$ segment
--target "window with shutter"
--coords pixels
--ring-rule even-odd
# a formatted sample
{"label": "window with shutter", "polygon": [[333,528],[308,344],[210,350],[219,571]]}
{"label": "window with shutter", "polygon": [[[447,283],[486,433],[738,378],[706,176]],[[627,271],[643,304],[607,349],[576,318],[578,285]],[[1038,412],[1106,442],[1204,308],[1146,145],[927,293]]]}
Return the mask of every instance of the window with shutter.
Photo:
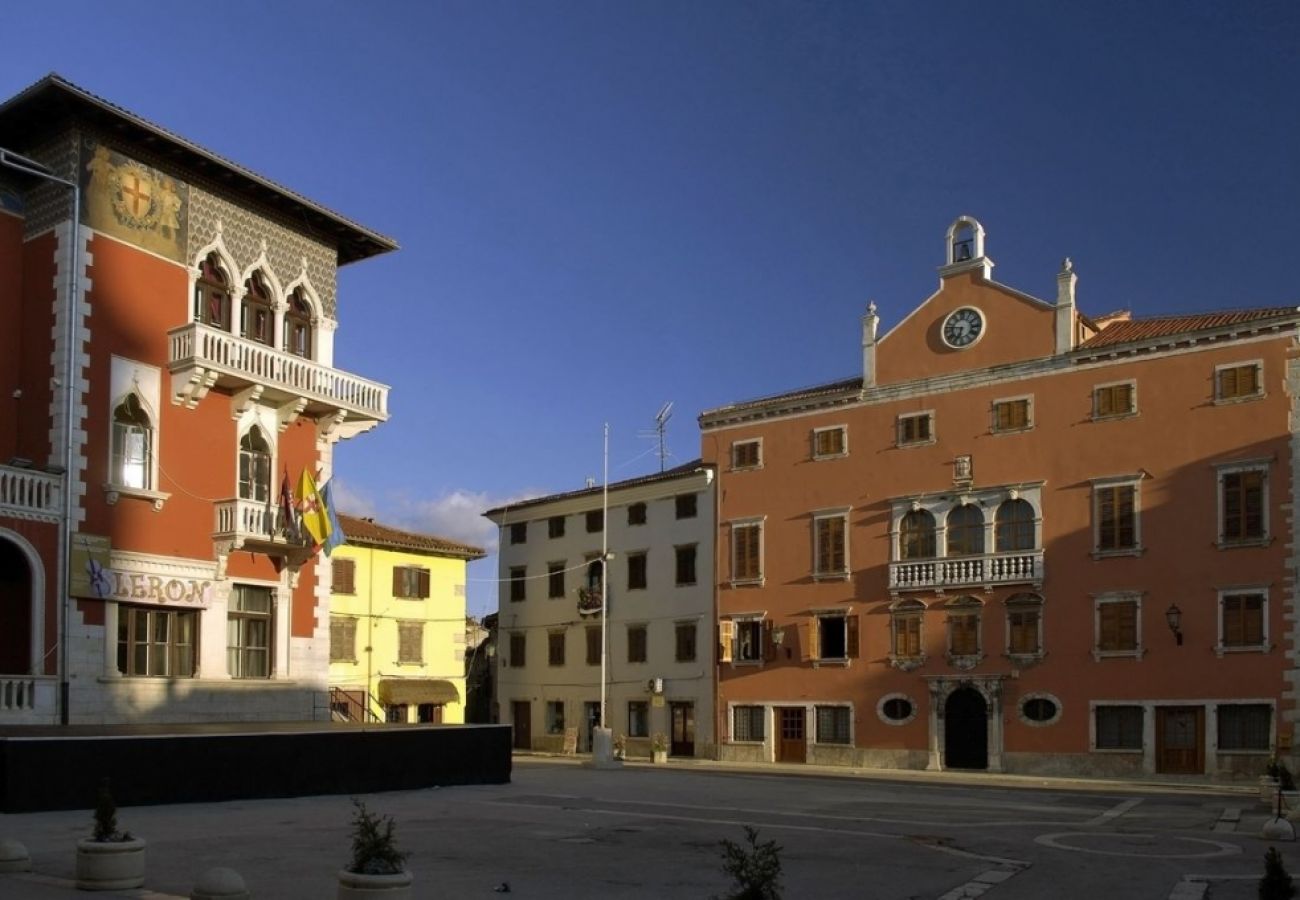
{"label": "window with shutter", "polygon": [[1035,594],[1017,594],[1008,599],[1006,604],[1007,614],[1007,652],[1012,655],[1041,655],[1041,620],[1042,598]]}
{"label": "window with shutter", "polygon": [[1097,648],[1101,653],[1135,653],[1138,649],[1138,603],[1134,598],[1099,602],[1097,617],[1098,625]]}
{"label": "window with shutter", "polygon": [[1262,396],[1261,364],[1257,363],[1248,363],[1220,367],[1216,369],[1216,401],[1248,399]]}
{"label": "window with shutter", "polygon": [[760,580],[762,576],[761,565],[761,525],[757,523],[732,525],[733,561],[732,581],[753,581]]}
{"label": "window with shutter", "polygon": [[723,620],[718,623],[719,643],[718,655],[721,662],[733,662],[734,627],[734,623],[730,620]]}
{"label": "window with shutter", "polygon": [[334,594],[355,595],[355,561],[350,559],[334,558],[331,563],[333,586],[332,590]]}
{"label": "window with shutter", "polygon": [[918,414],[899,416],[897,420],[897,445],[902,446],[929,443],[934,440],[932,424],[932,414],[927,412]]}
{"label": "window with shutter", "polygon": [[949,653],[954,656],[976,656],[981,652],[980,635],[981,607],[978,601],[968,597],[954,601],[949,608],[948,623]]}
{"label": "window with shutter", "polygon": [[814,518],[815,565],[816,569],[814,574],[820,576],[831,576],[847,574],[846,532],[846,514],[829,515]]}
{"label": "window with shutter", "polygon": [[423,664],[423,642],[424,622],[400,621],[397,624],[399,641],[398,662],[404,664]]}
{"label": "window with shutter", "polygon": [[845,428],[841,426],[813,430],[813,455],[815,459],[843,456],[846,452]]}
{"label": "window with shutter", "polygon": [[330,662],[354,662],[356,658],[356,630],[357,620],[353,617],[340,617],[332,616],[330,620]]}
{"label": "window with shutter", "polygon": [[1098,485],[1094,486],[1094,496],[1096,531],[1096,549],[1099,553],[1132,551],[1138,549],[1137,504],[1137,484]]}
{"label": "window with shutter", "polygon": [[1134,383],[1128,382],[1118,384],[1099,386],[1093,389],[1093,419],[1102,419],[1132,415],[1136,410],[1134,399]]}
{"label": "window with shutter", "polygon": [[562,631],[548,633],[548,664],[551,666],[565,666],[566,633]]}
{"label": "window with shutter", "polygon": [[891,640],[893,657],[900,659],[913,659],[921,657],[921,636],[924,607],[919,601],[901,601],[895,605],[891,611]]}
{"label": "window with shutter", "polygon": [[758,468],[761,460],[760,451],[761,443],[757,439],[732,443],[732,469]]}
{"label": "window with shutter", "polygon": [[1224,648],[1247,649],[1260,649],[1265,642],[1265,597],[1258,593],[1224,594],[1221,599],[1221,644]]}
{"label": "window with shutter", "polygon": [[993,406],[993,430],[997,432],[1018,431],[1027,429],[1031,426],[1030,409],[1030,400],[1025,398],[996,401]]}
{"label": "window with shutter", "polygon": [[1257,544],[1267,539],[1267,530],[1265,525],[1266,493],[1266,468],[1260,468],[1223,471],[1220,475],[1220,508],[1221,512],[1220,543],[1224,546],[1239,544]]}

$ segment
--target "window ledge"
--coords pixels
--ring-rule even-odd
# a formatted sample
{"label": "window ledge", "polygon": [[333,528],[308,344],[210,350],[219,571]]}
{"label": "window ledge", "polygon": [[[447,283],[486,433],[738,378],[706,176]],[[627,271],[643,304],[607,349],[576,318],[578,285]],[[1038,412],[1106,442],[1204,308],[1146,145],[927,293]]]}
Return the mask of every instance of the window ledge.
{"label": "window ledge", "polygon": [[903,449],[917,447],[931,446],[937,443],[936,439],[932,438],[927,440],[916,441],[896,442],[896,448]]}
{"label": "window ledge", "polygon": [[815,581],[841,581],[846,580],[851,576],[847,570],[834,572],[814,572],[813,577]]}
{"label": "window ledge", "polygon": [[1043,661],[1047,653],[1041,649],[1035,652],[1023,653],[1009,653],[1004,655],[1013,666],[1022,667],[1029,667]]}
{"label": "window ledge", "polygon": [[1110,558],[1133,557],[1141,557],[1145,552],[1145,548],[1140,546],[1130,548],[1101,550],[1095,549],[1091,555],[1095,560]]}
{"label": "window ledge", "polygon": [[1219,550],[1229,550],[1243,548],[1259,548],[1271,546],[1272,540],[1268,535],[1263,537],[1238,540],[1230,540],[1218,539],[1217,546]]}
{"label": "window ledge", "polygon": [[165,502],[171,497],[170,493],[161,492],[109,483],[104,483],[103,488],[107,504],[111,506],[116,504],[120,498],[124,497],[144,500],[152,502],[154,511],[161,511]]}
{"label": "window ledge", "polygon": [[995,428],[990,430],[990,434],[995,436],[1000,435],[1009,435],[1026,433],[1034,430],[1034,426],[1031,424],[1023,427],[1002,429]]}
{"label": "window ledge", "polygon": [[1142,748],[1103,748],[1093,747],[1090,752],[1106,754],[1119,754],[1142,755],[1144,751]]}
{"label": "window ledge", "polygon": [[893,667],[905,671],[911,671],[924,665],[927,660],[927,656],[923,654],[916,656],[898,656],[891,653],[888,658],[889,664]]}
{"label": "window ledge", "polygon": [[1099,415],[1095,414],[1091,417],[1093,422],[1103,422],[1132,419],[1139,416],[1138,411],[1134,410],[1128,412],[1105,415]]}
{"label": "window ledge", "polygon": [[395,663],[398,667],[407,668],[423,668],[425,664],[423,661],[402,661],[400,660]]}
{"label": "window ledge", "polygon": [[983,652],[974,654],[954,654],[950,653],[946,654],[947,660],[952,667],[963,670],[970,670],[978,666],[984,659]]}
{"label": "window ledge", "polygon": [[1212,405],[1219,406],[1224,406],[1237,404],[1259,400],[1266,398],[1267,394],[1263,391],[1255,394],[1237,397],[1215,397]]}
{"label": "window ledge", "polygon": [[1145,647],[1132,650],[1112,651],[1105,651],[1094,649],[1092,655],[1095,661],[1100,661],[1106,659],[1130,659],[1141,660],[1145,653]]}
{"label": "window ledge", "polygon": [[826,667],[847,668],[851,666],[852,659],[847,658],[826,658],[813,660],[812,663],[814,668]]}
{"label": "window ledge", "polygon": [[849,455],[847,451],[840,453],[833,454],[815,455],[812,458],[813,461],[822,461],[846,458]]}
{"label": "window ledge", "polygon": [[1272,645],[1229,646],[1220,644],[1215,646],[1214,651],[1216,656],[1221,658],[1226,655],[1238,654],[1255,653],[1261,654],[1270,652],[1272,649]]}
{"label": "window ledge", "polygon": [[758,667],[762,666],[762,660],[732,660],[730,664],[734,667]]}
{"label": "window ledge", "polygon": [[764,578],[761,576],[756,578],[734,579],[729,583],[732,587],[755,586],[763,586],[764,582]]}
{"label": "window ledge", "polygon": [[756,465],[736,466],[732,466],[729,471],[734,473],[739,472],[754,471],[763,469],[764,465],[760,463]]}

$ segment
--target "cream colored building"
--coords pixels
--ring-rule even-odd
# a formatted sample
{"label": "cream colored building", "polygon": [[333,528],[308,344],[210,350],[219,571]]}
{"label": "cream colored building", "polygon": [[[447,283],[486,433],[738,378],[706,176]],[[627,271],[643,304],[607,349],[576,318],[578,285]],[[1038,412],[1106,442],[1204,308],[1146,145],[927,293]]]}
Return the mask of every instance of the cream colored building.
{"label": "cream colored building", "polygon": [[[649,756],[653,735],[663,734],[670,755],[712,757],[714,750],[714,673],[716,650],[713,621],[714,521],[713,469],[696,461],[671,470],[609,485],[607,516],[603,488],[597,487],[534,499],[484,513],[501,528],[499,556],[500,599],[496,662],[500,722],[513,724],[515,749],[590,752],[593,727],[600,722],[602,657],[606,691],[606,725],[625,740],[628,756]],[[608,623],[603,654],[600,605],[601,553],[608,544]]]}
{"label": "cream colored building", "polygon": [[465,700],[466,564],[485,555],[482,549],[437,537],[398,530],[367,519],[339,515],[347,542],[333,551],[330,629],[330,669],[331,705],[336,719],[463,724]]}

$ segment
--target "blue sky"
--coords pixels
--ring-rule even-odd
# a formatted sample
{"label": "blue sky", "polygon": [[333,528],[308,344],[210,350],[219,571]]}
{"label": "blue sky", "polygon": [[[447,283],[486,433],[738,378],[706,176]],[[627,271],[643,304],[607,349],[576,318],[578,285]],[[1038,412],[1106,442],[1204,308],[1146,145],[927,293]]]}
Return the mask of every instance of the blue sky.
{"label": "blue sky", "polygon": [[[667,440],[673,463],[698,456],[697,413],[725,403],[852,376],[860,370],[860,315],[874,299],[887,330],[935,289],[946,227],[961,213],[983,222],[998,281],[1050,299],[1062,257],[1074,258],[1084,312],[1130,308],[1136,314],[1300,303],[1290,272],[1300,255],[1300,4],[1283,0],[1225,2],[534,2],[228,2],[220,4],[45,2],[6,8],[0,91],[6,98],[51,71],[400,242],[401,251],[342,270],[336,365],[392,385],[390,422],[339,447],[335,477],[350,512],[495,548],[496,533],[479,513],[513,499],[576,488],[602,471],[602,423],[609,422],[611,480],[653,472],[652,417],[667,400],[675,403]],[[495,559],[470,566],[470,611],[495,609]]]}

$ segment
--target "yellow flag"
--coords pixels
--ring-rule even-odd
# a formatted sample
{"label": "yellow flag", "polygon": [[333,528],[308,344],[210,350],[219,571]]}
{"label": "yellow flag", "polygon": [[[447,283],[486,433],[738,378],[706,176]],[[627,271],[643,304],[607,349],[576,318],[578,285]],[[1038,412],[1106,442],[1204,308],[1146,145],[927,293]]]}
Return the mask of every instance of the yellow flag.
{"label": "yellow flag", "polygon": [[332,530],[327,508],[310,472],[304,468],[300,478],[297,495],[297,501],[302,526],[313,539],[314,549],[318,549],[331,534]]}

